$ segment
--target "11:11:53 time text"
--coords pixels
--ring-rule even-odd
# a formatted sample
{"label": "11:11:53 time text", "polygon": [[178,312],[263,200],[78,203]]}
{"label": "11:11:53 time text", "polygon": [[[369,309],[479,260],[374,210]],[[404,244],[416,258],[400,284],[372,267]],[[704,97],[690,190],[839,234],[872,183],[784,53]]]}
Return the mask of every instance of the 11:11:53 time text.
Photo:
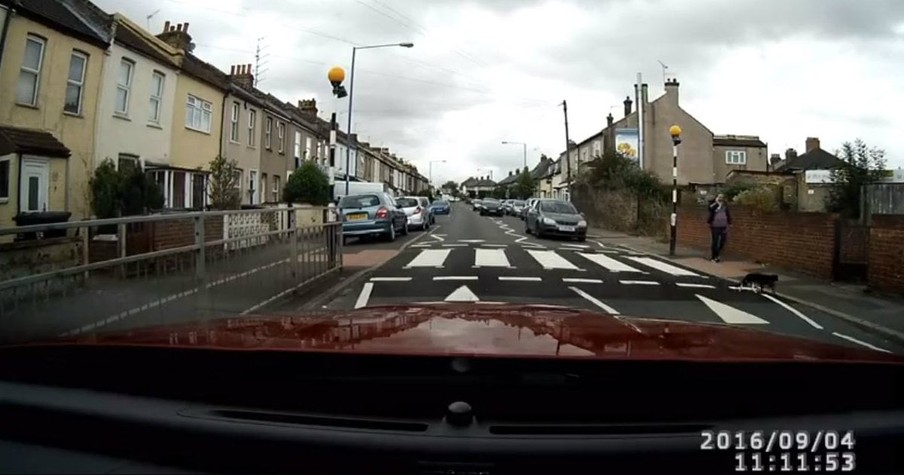
{"label": "11:11:53 time text", "polygon": [[854,452],[835,452],[819,453],[797,452],[781,452],[777,453],[740,451],[735,453],[735,472],[802,472],[806,471],[825,472],[850,472],[856,470],[856,460]]}

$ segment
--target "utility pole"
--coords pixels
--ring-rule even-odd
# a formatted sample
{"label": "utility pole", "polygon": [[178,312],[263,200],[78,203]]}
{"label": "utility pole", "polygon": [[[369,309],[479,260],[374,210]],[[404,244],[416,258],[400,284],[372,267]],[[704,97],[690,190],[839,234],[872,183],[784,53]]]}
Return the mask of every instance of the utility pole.
{"label": "utility pole", "polygon": [[564,99],[562,103],[564,115],[565,135],[566,143],[565,156],[567,172],[567,179],[568,201],[571,201],[572,185],[572,181],[570,161],[570,141],[568,124],[567,101]]}

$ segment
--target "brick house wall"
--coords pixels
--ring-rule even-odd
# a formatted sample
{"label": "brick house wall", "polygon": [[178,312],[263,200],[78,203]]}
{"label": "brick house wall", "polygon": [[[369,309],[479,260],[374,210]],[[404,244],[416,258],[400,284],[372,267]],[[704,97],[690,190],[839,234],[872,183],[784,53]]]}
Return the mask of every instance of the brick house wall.
{"label": "brick house wall", "polygon": [[[763,263],[776,265],[830,280],[832,274],[834,247],[835,224],[836,216],[824,213],[764,213],[736,206],[731,208],[733,224],[729,231],[728,242],[725,252],[728,257],[734,256]],[[710,245],[710,231],[706,222],[708,210],[698,207],[686,207],[679,210],[678,229],[678,244],[699,249],[708,250]]]}
{"label": "brick house wall", "polygon": [[870,233],[868,254],[869,258],[868,279],[870,286],[884,291],[900,293],[904,294],[904,215],[873,215]]}

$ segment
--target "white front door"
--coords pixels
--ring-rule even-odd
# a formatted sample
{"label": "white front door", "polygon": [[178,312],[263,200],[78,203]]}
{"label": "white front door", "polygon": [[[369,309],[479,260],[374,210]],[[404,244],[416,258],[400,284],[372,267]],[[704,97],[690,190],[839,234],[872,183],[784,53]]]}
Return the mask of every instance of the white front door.
{"label": "white front door", "polygon": [[20,196],[20,206],[22,212],[47,211],[48,206],[50,166],[48,160],[36,158],[22,158],[22,166]]}

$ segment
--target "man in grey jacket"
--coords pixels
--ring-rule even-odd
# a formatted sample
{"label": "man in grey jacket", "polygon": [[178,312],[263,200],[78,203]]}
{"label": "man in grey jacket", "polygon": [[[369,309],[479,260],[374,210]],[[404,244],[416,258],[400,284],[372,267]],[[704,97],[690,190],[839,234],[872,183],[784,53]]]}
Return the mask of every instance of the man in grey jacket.
{"label": "man in grey jacket", "polygon": [[713,262],[719,262],[721,253],[724,248],[727,241],[728,228],[731,223],[731,215],[725,202],[724,195],[720,193],[709,206],[709,214],[707,223],[709,224],[711,231],[711,258]]}

